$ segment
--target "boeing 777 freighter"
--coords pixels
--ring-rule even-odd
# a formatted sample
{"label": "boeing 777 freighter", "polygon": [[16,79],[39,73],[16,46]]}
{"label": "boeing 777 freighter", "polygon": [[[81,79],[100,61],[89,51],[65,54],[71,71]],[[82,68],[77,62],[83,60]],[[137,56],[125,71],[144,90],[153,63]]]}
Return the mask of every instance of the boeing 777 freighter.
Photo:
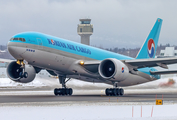
{"label": "boeing 777 freighter", "polygon": [[113,85],[113,88],[108,88],[104,91],[106,95],[117,96],[121,96],[124,94],[124,90],[120,87],[126,86],[130,86],[144,83],[156,80],[160,78],[160,74],[176,73],[177,71],[158,71],[152,67],[159,66],[163,68],[168,68],[167,64],[177,63],[177,58],[154,58],[155,56],[157,46],[162,23],[162,19],[158,18],[155,24],[136,57],[137,58],[133,58],[115,53],[93,47],[78,43],[67,40],[44,34],[35,32],[26,32],[17,34],[12,37],[8,43],[8,50],[10,53],[17,61],[11,61],[7,68],[7,74],[10,79],[17,82],[26,83],[33,81],[37,73],[39,73],[41,69],[46,69],[49,73],[53,75],[58,76],[60,84],[62,84],[62,88],[57,89],[53,90],[55,95],[72,95],[72,88],[67,88],[66,83],[68,80],[65,78],[73,78],[89,82],[100,83],[104,83],[108,84]]}

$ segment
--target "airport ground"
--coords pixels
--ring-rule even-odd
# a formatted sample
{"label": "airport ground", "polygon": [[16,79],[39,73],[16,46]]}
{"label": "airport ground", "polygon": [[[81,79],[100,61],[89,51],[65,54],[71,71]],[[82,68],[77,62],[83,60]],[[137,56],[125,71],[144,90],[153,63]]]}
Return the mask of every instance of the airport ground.
{"label": "airport ground", "polygon": [[[4,87],[0,88],[0,116],[5,120],[10,120],[14,118],[21,120],[25,119],[21,115],[26,116],[25,120],[30,120],[34,118],[40,120],[48,120],[46,119],[57,120],[59,119],[64,120],[96,120],[101,120],[134,119],[177,119],[176,111],[177,109],[177,88],[169,88],[147,89],[125,89],[125,95],[121,97],[109,96],[105,96],[104,89],[92,90],[85,90],[73,89],[73,96],[54,96],[53,92],[53,88],[45,86],[41,87],[32,87],[22,86],[20,87]],[[162,99],[163,94],[163,105],[159,106],[155,105],[156,104],[155,99]]]}
{"label": "airport ground", "polygon": [[[59,119],[64,120],[94,120],[92,119],[101,120],[107,120],[128,119],[176,119],[177,117],[175,112],[177,109],[177,89],[165,88],[167,89],[125,89],[125,95],[121,97],[107,96],[104,94],[104,90],[80,90],[74,89],[74,92],[72,96],[54,96],[53,91],[50,87],[34,88],[29,87],[17,88],[11,87],[13,88],[0,88],[0,115],[2,119],[9,120],[15,118],[19,120],[25,119],[21,115],[26,116],[25,120],[30,120],[34,118],[40,120],[48,120],[46,119],[57,120]],[[159,106],[155,105],[155,99],[162,99],[163,94],[163,105]]]}
{"label": "airport ground", "polygon": [[164,104],[177,103],[177,89],[175,88],[168,88],[148,89],[125,89],[125,93],[124,96],[106,96],[104,90],[80,90],[74,89],[73,91],[73,95],[71,96],[55,96],[52,88],[46,86],[41,88],[37,87],[33,88],[34,87],[12,88],[1,88],[0,91],[0,103],[19,103],[24,102],[28,103],[33,102],[71,102],[110,102],[125,103],[129,102],[133,104],[145,103],[154,104],[156,99],[163,99],[164,103]]}
{"label": "airport ground", "polygon": [[[121,97],[109,96],[105,96],[105,88],[113,87],[105,84],[86,83],[79,81],[71,80],[67,85],[68,87],[73,88],[73,96],[55,96],[53,92],[53,88],[59,88],[62,86],[58,84],[58,80],[52,79],[49,82],[48,78],[44,79],[39,76],[32,84],[16,84],[4,78],[1,79],[0,96],[0,115],[2,119],[9,120],[15,118],[19,120],[25,119],[22,117],[23,113],[26,117],[25,120],[30,120],[34,118],[40,120],[50,119],[55,120],[61,119],[66,120],[78,120],[82,119],[95,120],[106,120],[129,119],[163,119],[167,119],[170,115],[170,119],[177,119],[177,115],[173,112],[177,110],[177,88],[176,84],[172,87],[162,88],[164,87],[159,87],[159,84],[168,82],[168,79],[156,81],[142,85],[128,87],[124,87],[125,95]],[[163,106],[157,106],[155,100],[158,99],[162,99],[163,95]],[[172,78],[176,81],[176,77]],[[141,113],[141,107],[142,109],[142,116]],[[42,83],[38,81],[44,82]]]}

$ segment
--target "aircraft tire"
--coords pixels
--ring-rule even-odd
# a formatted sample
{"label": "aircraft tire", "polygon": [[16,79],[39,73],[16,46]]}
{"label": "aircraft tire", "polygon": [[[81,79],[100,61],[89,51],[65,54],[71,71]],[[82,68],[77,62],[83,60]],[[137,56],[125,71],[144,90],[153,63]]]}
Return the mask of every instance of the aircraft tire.
{"label": "aircraft tire", "polygon": [[124,91],[121,87],[120,89],[120,96],[123,96],[124,95]]}
{"label": "aircraft tire", "polygon": [[26,78],[28,77],[28,73],[26,72],[24,72],[23,77]]}
{"label": "aircraft tire", "polygon": [[65,95],[69,95],[70,91],[71,90],[66,88],[65,91]]}
{"label": "aircraft tire", "polygon": [[60,88],[58,89],[57,90],[58,95],[62,95],[62,88]]}
{"label": "aircraft tire", "polygon": [[55,96],[59,95],[58,94],[58,89],[56,88],[55,87],[54,92]]}
{"label": "aircraft tire", "polygon": [[61,95],[64,95],[62,96],[66,95],[66,90],[67,89],[63,88],[61,90]]}
{"label": "aircraft tire", "polygon": [[73,91],[72,88],[58,88],[60,89],[55,88],[54,91],[55,96],[60,95],[64,95],[62,96],[67,95],[72,95]]}
{"label": "aircraft tire", "polygon": [[109,96],[109,89],[108,87],[105,91],[106,96]]}
{"label": "aircraft tire", "polygon": [[113,96],[114,95],[113,92],[114,89],[112,88],[110,88],[109,92],[110,96]]}
{"label": "aircraft tire", "polygon": [[120,89],[118,88],[116,88],[116,96],[119,96],[120,92]]}
{"label": "aircraft tire", "polygon": [[111,89],[107,88],[105,91],[106,96],[123,96],[124,95],[124,91],[121,87],[120,89],[118,88],[109,88]]}
{"label": "aircraft tire", "polygon": [[23,72],[20,72],[19,75],[20,78],[23,78]]}
{"label": "aircraft tire", "polygon": [[69,88],[69,95],[72,95],[73,91],[72,88]]}
{"label": "aircraft tire", "polygon": [[113,96],[117,96],[117,92],[116,88],[113,88],[112,90],[112,94]]}

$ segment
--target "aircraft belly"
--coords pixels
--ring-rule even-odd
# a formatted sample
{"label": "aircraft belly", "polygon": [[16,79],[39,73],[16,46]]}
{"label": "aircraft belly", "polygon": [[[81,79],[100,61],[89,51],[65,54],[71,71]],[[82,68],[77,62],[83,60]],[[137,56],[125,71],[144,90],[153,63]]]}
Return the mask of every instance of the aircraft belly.
{"label": "aircraft belly", "polygon": [[84,76],[80,75],[67,75],[68,78],[72,78],[76,79],[87,82],[98,83],[103,83],[112,85],[112,82],[108,80],[96,79],[98,78]]}
{"label": "aircraft belly", "polygon": [[39,50],[35,50],[35,53],[34,51],[33,56],[28,57],[28,54],[31,54],[29,53],[23,56],[28,63],[32,65],[37,66],[41,68],[57,71],[59,71],[63,73],[69,72],[68,71],[68,69],[70,65],[74,62],[74,59],[70,58],[60,55],[44,51]]}

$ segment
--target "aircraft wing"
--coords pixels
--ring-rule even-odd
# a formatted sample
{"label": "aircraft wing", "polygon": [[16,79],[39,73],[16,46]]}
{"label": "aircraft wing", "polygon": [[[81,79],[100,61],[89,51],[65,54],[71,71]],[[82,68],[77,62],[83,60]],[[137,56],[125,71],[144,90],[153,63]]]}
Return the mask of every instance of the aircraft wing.
{"label": "aircraft wing", "polygon": [[168,66],[166,65],[173,64],[177,63],[177,57],[172,57],[174,58],[160,58],[146,59],[139,59],[125,60],[121,62],[125,62],[123,63],[130,65],[131,67],[135,69],[147,67],[151,67],[160,66],[160,67],[168,69]]}
{"label": "aircraft wing", "polygon": [[149,72],[153,75],[157,75],[162,74],[160,75],[165,74],[176,74],[177,72],[177,70],[168,70],[166,71],[151,71]]}
{"label": "aircraft wing", "polygon": [[[173,64],[177,63],[177,57],[172,57],[174,58],[160,58],[144,59],[140,59],[124,60],[120,60],[124,63],[130,68],[130,67],[134,69],[149,67],[154,67],[158,66],[163,68],[168,69],[168,66],[166,65]],[[94,61],[86,61],[84,64],[84,65],[89,66],[93,66],[93,65],[98,67],[98,66],[101,62],[102,61],[97,61],[98,60]],[[175,71],[170,71],[173,72]],[[168,72],[169,74],[169,71]]]}

